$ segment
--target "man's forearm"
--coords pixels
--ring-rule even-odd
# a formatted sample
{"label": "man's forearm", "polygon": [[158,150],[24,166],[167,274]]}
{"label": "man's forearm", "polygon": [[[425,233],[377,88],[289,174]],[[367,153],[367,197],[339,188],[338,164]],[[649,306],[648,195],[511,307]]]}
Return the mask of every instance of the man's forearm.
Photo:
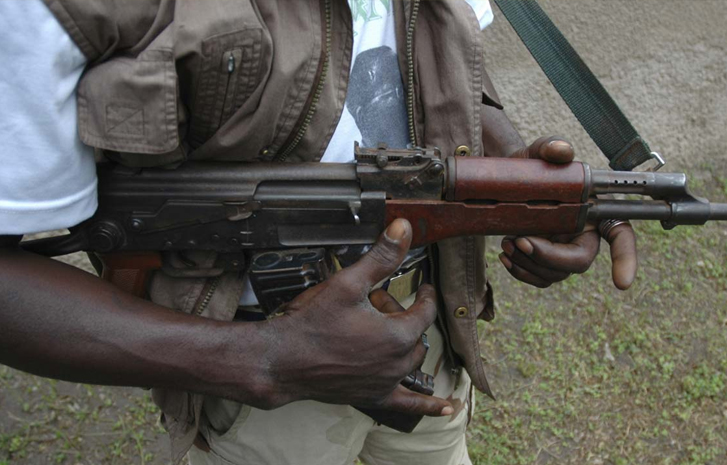
{"label": "man's forearm", "polygon": [[[266,373],[258,353],[264,349],[258,329],[247,323],[223,323],[179,313],[126,294],[101,279],[67,265],[15,249],[4,248],[0,253],[0,362],[34,374],[72,381],[98,384],[174,388],[219,395],[223,395],[231,370],[241,374],[233,381],[238,399],[255,396]],[[230,350],[240,352],[233,357],[229,357]]]}
{"label": "man's forearm", "polygon": [[368,297],[374,285],[394,273],[405,259],[412,237],[411,226],[405,220],[394,221],[362,259],[297,297],[285,307],[285,315],[256,323],[220,322],[176,312],[139,299],[94,276],[61,263],[22,250],[0,237],[0,362],[39,375],[79,382],[113,385],[171,388],[228,398],[260,408],[275,408],[296,400],[308,399],[423,415],[443,416],[452,414],[451,405],[442,399],[413,392],[398,383],[421,364],[427,351],[420,336],[435,320],[437,312],[433,288],[423,285],[405,318],[389,315],[374,306]]}

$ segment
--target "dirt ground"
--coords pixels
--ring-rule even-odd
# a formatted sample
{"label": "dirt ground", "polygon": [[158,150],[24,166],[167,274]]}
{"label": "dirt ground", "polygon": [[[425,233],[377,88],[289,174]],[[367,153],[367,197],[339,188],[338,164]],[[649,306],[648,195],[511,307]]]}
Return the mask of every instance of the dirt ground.
{"label": "dirt ground", "polygon": [[[488,252],[497,301],[497,319],[481,327],[481,343],[497,402],[478,395],[476,415],[470,427],[470,453],[475,464],[582,464],[605,465],[642,464],[727,464],[727,226],[715,224],[663,232],[658,225],[639,223],[640,275],[632,290],[618,293],[609,283],[608,255],[603,252],[590,271],[544,291],[516,283],[497,262],[498,240],[491,240]],[[542,0],[544,6],[651,145],[668,159],[667,171],[687,171],[695,191],[715,201],[727,202],[727,26],[725,0],[610,0]],[[168,446],[147,393],[139,389],[95,387],[45,380],[0,366],[0,464],[168,464]],[[544,77],[498,11],[495,24],[485,32],[488,68],[509,114],[527,141],[548,134],[562,134],[574,142],[580,158],[598,167],[605,166],[597,150]]]}

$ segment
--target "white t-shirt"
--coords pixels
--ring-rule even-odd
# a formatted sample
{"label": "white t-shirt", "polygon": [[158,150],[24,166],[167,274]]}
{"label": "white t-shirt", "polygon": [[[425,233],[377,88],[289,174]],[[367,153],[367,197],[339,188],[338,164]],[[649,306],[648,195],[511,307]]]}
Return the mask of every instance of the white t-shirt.
{"label": "white t-shirt", "polygon": [[[392,148],[406,148],[409,143],[408,124],[406,109],[406,93],[398,63],[393,8],[390,1],[372,0],[348,0],[353,19],[353,57],[346,101],[339,123],[321,161],[326,162],[353,162],[353,141],[357,141],[364,147],[375,147],[382,141]],[[465,0],[473,9],[479,21],[481,29],[485,29],[493,21],[493,14],[489,0]]]}
{"label": "white t-shirt", "polygon": [[[97,207],[97,183],[92,149],[82,144],[77,134],[76,88],[86,62],[85,57],[41,0],[0,0],[0,63],[11,65],[0,67],[0,101],[3,112],[0,121],[0,235],[34,233],[73,226],[90,217]],[[352,70],[345,108],[322,162],[349,162],[353,160],[353,140],[360,141],[363,146],[386,142],[392,147],[407,147],[408,139],[404,89],[397,63],[393,13],[387,0],[349,0],[354,20],[354,36]],[[492,11],[488,0],[466,0],[472,7],[483,29],[492,22]],[[386,118],[370,118],[379,108],[387,108]]]}
{"label": "white t-shirt", "polygon": [[97,184],[93,150],[82,144],[77,134],[76,86],[86,63],[85,57],[41,0],[0,0],[0,69],[0,142],[0,234],[23,234],[63,228],[77,224],[92,215],[97,206]]}

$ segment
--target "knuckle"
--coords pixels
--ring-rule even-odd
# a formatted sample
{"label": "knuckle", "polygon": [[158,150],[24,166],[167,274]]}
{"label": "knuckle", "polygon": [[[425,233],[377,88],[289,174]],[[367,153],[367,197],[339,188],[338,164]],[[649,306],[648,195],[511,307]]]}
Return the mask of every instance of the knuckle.
{"label": "knuckle", "polygon": [[577,274],[582,274],[589,270],[590,265],[588,264],[579,264],[574,267],[573,272]]}
{"label": "knuckle", "polygon": [[427,325],[431,324],[436,317],[436,304],[433,298],[428,297],[424,297],[420,299],[418,298],[410,308],[410,312],[417,312],[417,321],[427,321]]}
{"label": "knuckle", "polygon": [[393,342],[395,347],[398,354],[405,354],[411,351],[414,342],[412,339],[411,335],[404,331],[400,331],[395,333],[393,337]]}
{"label": "knuckle", "polygon": [[434,298],[436,295],[436,291],[435,287],[431,284],[422,284],[419,288],[419,292],[424,295],[429,296],[427,297]]}
{"label": "knuckle", "polygon": [[590,267],[595,257],[586,256],[582,256],[574,261],[574,272],[580,274],[585,273]]}
{"label": "knuckle", "polygon": [[507,271],[516,279],[520,281],[527,282],[527,278],[519,267],[515,266],[514,266]]}
{"label": "knuckle", "polygon": [[431,285],[423,285],[427,287],[422,289],[421,289],[416,298],[416,302],[420,305],[425,307],[434,306],[436,305],[436,295],[434,289]]}
{"label": "knuckle", "polygon": [[398,360],[410,353],[415,343],[409,331],[399,330],[401,331],[392,331],[389,337],[389,349],[393,356]]}

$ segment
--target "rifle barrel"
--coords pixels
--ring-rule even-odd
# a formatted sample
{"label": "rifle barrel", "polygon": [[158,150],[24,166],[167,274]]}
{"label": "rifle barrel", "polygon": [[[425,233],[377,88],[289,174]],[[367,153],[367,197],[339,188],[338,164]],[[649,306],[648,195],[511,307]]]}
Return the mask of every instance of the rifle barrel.
{"label": "rifle barrel", "polygon": [[672,216],[672,209],[671,205],[664,201],[643,201],[621,200],[595,200],[590,203],[590,207],[588,211],[588,219],[598,221],[610,219],[631,220],[669,220]]}
{"label": "rifle barrel", "polygon": [[721,203],[709,203],[705,201],[688,200],[673,202],[658,200],[643,201],[639,200],[597,200],[590,201],[587,219],[597,221],[609,219],[634,220],[657,220],[669,222],[675,224],[691,224],[696,225],[703,224],[709,221],[727,221],[727,204]]}
{"label": "rifle barrel", "polygon": [[727,203],[710,203],[710,220],[727,221]]}

